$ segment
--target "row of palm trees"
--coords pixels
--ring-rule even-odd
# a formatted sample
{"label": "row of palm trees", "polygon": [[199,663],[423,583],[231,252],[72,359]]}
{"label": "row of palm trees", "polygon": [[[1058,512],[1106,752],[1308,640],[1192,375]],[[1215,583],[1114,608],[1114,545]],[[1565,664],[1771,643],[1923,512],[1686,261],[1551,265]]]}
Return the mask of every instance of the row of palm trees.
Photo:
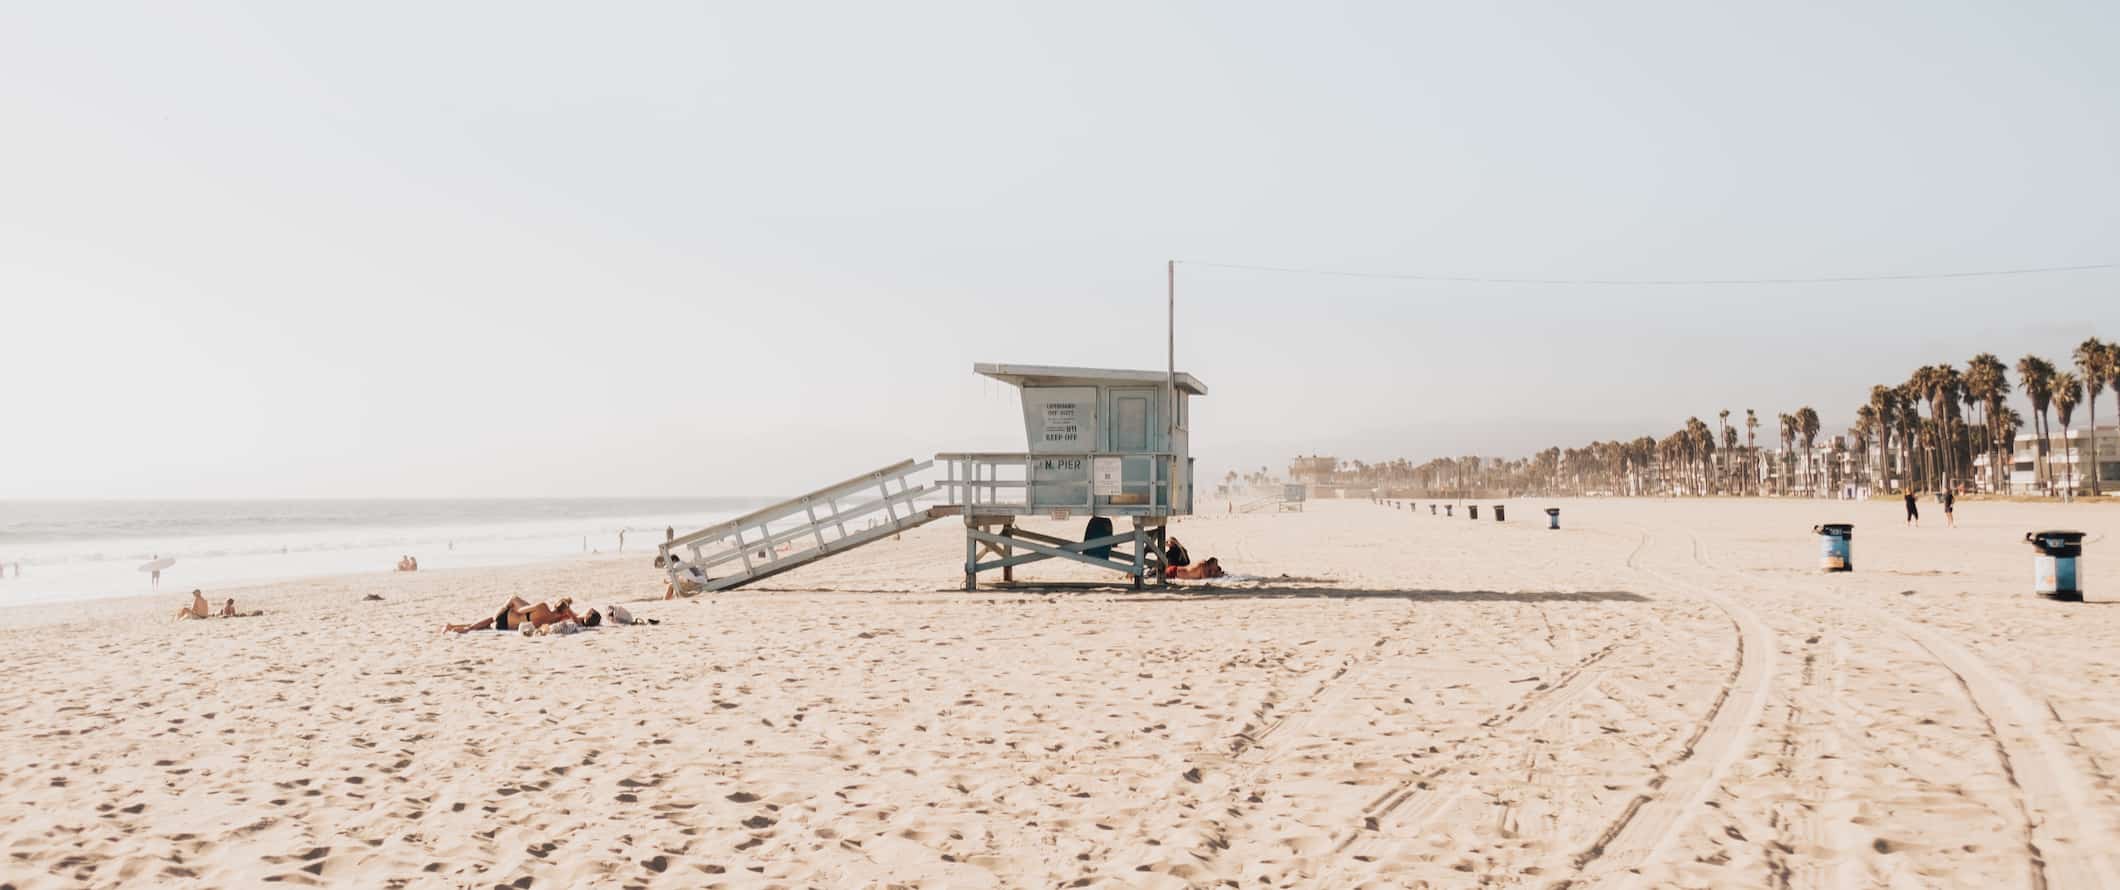
{"label": "row of palm trees", "polygon": [[[1879,481],[1887,485],[1928,490],[1977,486],[1975,454],[1986,454],[1986,489],[2010,493],[2015,487],[2011,474],[2017,436],[2027,419],[2007,403],[2013,391],[2009,366],[1990,352],[1970,358],[1963,372],[1948,363],[1917,368],[1904,384],[1872,386],[1868,402],[1858,408],[1854,436],[1879,442]],[[2015,363],[2016,386],[2032,409],[2031,424],[2035,442],[2032,490],[2043,493],[2076,490],[2074,442],[2069,433],[2077,407],[2088,407],[2091,428],[2088,485],[2093,494],[2102,493],[2096,432],[2096,402],[2109,386],[2120,404],[2120,343],[2105,343],[2094,337],[2081,342],[2073,352],[2073,368],[2064,369],[2040,355],[2025,355]],[[2051,414],[2060,424],[2067,457],[2059,487],[2052,468]]]}
{"label": "row of palm trees", "polygon": [[[2097,400],[2110,387],[2120,410],[2120,345],[2089,338],[2075,348],[2072,368],[2062,369],[2038,355],[2025,355],[2011,367],[1990,352],[1973,356],[1962,370],[1947,362],[1918,368],[1902,384],[1874,386],[1845,436],[1835,435],[1820,452],[1821,419],[1810,405],[1776,416],[1780,449],[1770,454],[1759,446],[1760,414],[1747,408],[1739,425],[1728,408],[1718,412],[1714,428],[1695,416],[1669,435],[1591,443],[1577,448],[1551,447],[1524,459],[1448,457],[1417,464],[1402,459],[1379,464],[1343,461],[1334,477],[1344,484],[1435,496],[1455,492],[1487,494],[1756,495],[1817,494],[1849,486],[1915,490],[1976,487],[1977,455],[1985,455],[1986,489],[2009,493],[2016,436],[2027,420],[2007,403],[2013,391],[2021,391],[2030,405],[2037,444],[2034,489],[2046,493],[2076,489],[2073,452],[2064,462],[2064,478],[2057,489],[2051,464],[2049,411],[2060,422],[2065,449],[2075,447],[2069,433],[2077,407],[2088,407],[2095,431]],[[2095,432],[2090,438],[2088,488],[2101,494]]]}

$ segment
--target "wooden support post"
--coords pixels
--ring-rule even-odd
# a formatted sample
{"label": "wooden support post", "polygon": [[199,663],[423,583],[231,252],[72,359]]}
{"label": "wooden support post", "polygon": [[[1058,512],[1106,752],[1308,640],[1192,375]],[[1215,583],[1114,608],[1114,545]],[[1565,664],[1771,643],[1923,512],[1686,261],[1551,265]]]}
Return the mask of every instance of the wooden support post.
{"label": "wooden support post", "polygon": [[[1003,569],[1003,577],[1005,582],[1014,582],[1013,565],[1006,565]],[[1005,537],[1013,537],[1015,529],[1012,523],[1003,526],[999,533]],[[1005,560],[1010,558],[1014,555],[1012,546],[1002,545],[1000,556]]]}
{"label": "wooden support post", "polygon": [[967,545],[964,580],[964,589],[968,592],[976,591],[977,539],[971,535],[971,531],[975,526],[975,519],[967,513],[965,520],[967,529]]}
{"label": "wooden support post", "polygon": [[1133,550],[1133,571],[1132,588],[1137,591],[1142,589],[1145,572],[1146,540],[1143,518],[1137,516],[1132,519],[1133,532],[1132,536]]}

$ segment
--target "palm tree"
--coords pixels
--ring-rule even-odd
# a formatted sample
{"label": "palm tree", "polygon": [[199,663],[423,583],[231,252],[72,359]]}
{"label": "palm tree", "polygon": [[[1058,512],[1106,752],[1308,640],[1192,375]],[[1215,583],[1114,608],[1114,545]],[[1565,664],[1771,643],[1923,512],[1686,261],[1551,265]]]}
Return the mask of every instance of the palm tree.
{"label": "palm tree", "polygon": [[1927,482],[1926,478],[1918,473],[1923,467],[1915,460],[1921,443],[1920,434],[1922,426],[1917,395],[1904,386],[1894,388],[1893,401],[1905,471],[1911,488]]}
{"label": "palm tree", "polygon": [[2115,393],[2116,405],[2120,405],[2120,342],[2107,344],[2107,358],[2106,365],[2108,372],[2106,383]]}
{"label": "palm tree", "polygon": [[[2012,465],[2005,472],[2013,472],[2015,436],[2024,424],[2024,419],[2017,411],[2004,405],[1991,415],[1994,436],[1996,441],[2009,443],[2005,454]],[[2005,475],[2005,492],[2010,477]]]}
{"label": "palm tree", "polygon": [[2120,351],[2094,337],[2087,339],[2076,348],[2074,356],[2086,394],[2089,411],[2090,448],[2090,493],[2095,496],[2101,494],[2096,413],[2096,404],[2107,383],[2114,375],[2114,362]]}
{"label": "palm tree", "polygon": [[[1747,476],[1756,477],[1757,452],[1755,435],[1759,424],[1759,420],[1755,410],[1748,408],[1745,413],[1746,441],[1746,452],[1750,455],[1755,467],[1747,471]],[[1756,482],[1751,487],[1754,494],[1758,494]],[[2116,391],[2120,391],[2120,384],[2116,384]]]}
{"label": "palm tree", "polygon": [[2073,444],[2070,438],[2069,429],[2073,412],[2083,397],[2083,388],[2080,381],[2074,373],[2065,371],[2056,374],[2051,381],[2053,406],[2064,430],[2065,467],[2066,477],[2064,492],[2072,494],[2074,489],[2073,470]]}
{"label": "palm tree", "polygon": [[1997,438],[1998,416],[2006,409],[2005,402],[2011,388],[2004,363],[1991,353],[1981,353],[1969,361],[1966,377],[1966,394],[1969,400],[1978,399],[1988,431],[1987,449],[1991,478],[1991,489],[1998,492],[2007,490],[2010,472],[2006,467],[2014,453],[2014,440]]}
{"label": "palm tree", "polygon": [[1862,457],[1861,467],[1864,484],[1871,484],[1869,478],[1868,451],[1869,445],[1876,432],[1878,425],[1877,412],[1871,404],[1865,404],[1858,407],[1856,422],[1850,430],[1851,437],[1855,440],[1858,451]]}
{"label": "palm tree", "polygon": [[1867,407],[1871,409],[1876,419],[1881,469],[1886,486],[1890,484],[1892,464],[1891,445],[1893,441],[1893,391],[1890,387],[1880,385],[1872,387]]}
{"label": "palm tree", "polygon": [[1796,418],[1792,414],[1780,413],[1778,417],[1780,440],[1782,445],[1779,462],[1784,470],[1778,474],[1777,495],[1786,495],[1788,490],[1788,476],[1793,473],[1793,450],[1797,432]]}
{"label": "palm tree", "polygon": [[1796,418],[1798,430],[1803,439],[1806,457],[1807,478],[1811,496],[1816,497],[1817,491],[1815,465],[1815,442],[1820,429],[1820,420],[1816,411],[1809,406],[1803,406],[1797,413]]}
{"label": "palm tree", "polygon": [[[1728,433],[1730,429],[1728,419],[1731,413],[1730,409],[1720,409],[1718,416],[1719,420],[1719,429],[1723,434],[1718,436],[1716,440],[1717,444],[1722,444],[1729,439]],[[1727,474],[1726,469],[1717,472],[1718,486],[1723,484],[1722,480]],[[1726,447],[1723,452],[1722,463],[1729,463],[1729,452]]]}
{"label": "palm tree", "polygon": [[2047,457],[2050,453],[2050,440],[2046,415],[2052,399],[2052,385],[2055,372],[2054,366],[2045,359],[2032,355],[2026,355],[2017,363],[2017,370],[2025,392],[2034,410],[2034,425],[2039,444],[2034,476],[2042,486],[2050,487],[2051,475]]}

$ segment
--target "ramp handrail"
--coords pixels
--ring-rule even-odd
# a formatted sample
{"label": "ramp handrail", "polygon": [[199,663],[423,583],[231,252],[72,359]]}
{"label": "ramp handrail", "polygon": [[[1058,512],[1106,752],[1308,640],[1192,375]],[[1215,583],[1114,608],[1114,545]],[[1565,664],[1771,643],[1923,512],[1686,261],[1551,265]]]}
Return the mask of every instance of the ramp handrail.
{"label": "ramp handrail", "polygon": [[[930,468],[934,462],[909,459],[660,543],[660,551],[669,558],[678,547],[690,550],[690,561],[671,560],[666,568],[674,581],[682,568],[697,568],[702,572],[739,559],[744,565],[739,573],[705,582],[708,589],[729,589],[928,522],[935,516],[915,503],[937,491],[933,485],[914,485],[909,478]],[[814,543],[783,554],[778,548],[806,539]],[[863,496],[869,498],[844,507],[841,500]],[[868,524],[850,531],[848,524]]]}
{"label": "ramp handrail", "polygon": [[932,461],[916,463],[912,458],[891,465],[751,512],[673,539],[663,544],[665,552],[675,547],[689,545],[697,541],[719,539],[727,536],[736,529],[757,523],[761,520],[785,516],[806,503],[863,490],[880,481],[921,471],[932,465]]}

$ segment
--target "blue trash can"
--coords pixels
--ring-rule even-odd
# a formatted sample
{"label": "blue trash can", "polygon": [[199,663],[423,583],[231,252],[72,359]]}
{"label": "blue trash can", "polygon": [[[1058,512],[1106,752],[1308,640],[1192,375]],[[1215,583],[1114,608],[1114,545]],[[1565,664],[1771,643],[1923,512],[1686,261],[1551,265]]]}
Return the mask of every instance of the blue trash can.
{"label": "blue trash can", "polygon": [[2027,533],[2026,540],[2035,547],[2034,570],[2034,592],[2040,596],[2059,601],[2083,601],[2079,563],[2083,533],[2078,531],[2050,530]]}
{"label": "blue trash can", "polygon": [[1852,550],[1851,543],[1853,524],[1835,523],[1814,526],[1814,532],[1820,536],[1821,554],[1821,567],[1825,572],[1852,571]]}
{"label": "blue trash can", "polygon": [[1560,508],[1546,508],[1544,512],[1548,515],[1548,530],[1555,530],[1559,529],[1559,522]]}

